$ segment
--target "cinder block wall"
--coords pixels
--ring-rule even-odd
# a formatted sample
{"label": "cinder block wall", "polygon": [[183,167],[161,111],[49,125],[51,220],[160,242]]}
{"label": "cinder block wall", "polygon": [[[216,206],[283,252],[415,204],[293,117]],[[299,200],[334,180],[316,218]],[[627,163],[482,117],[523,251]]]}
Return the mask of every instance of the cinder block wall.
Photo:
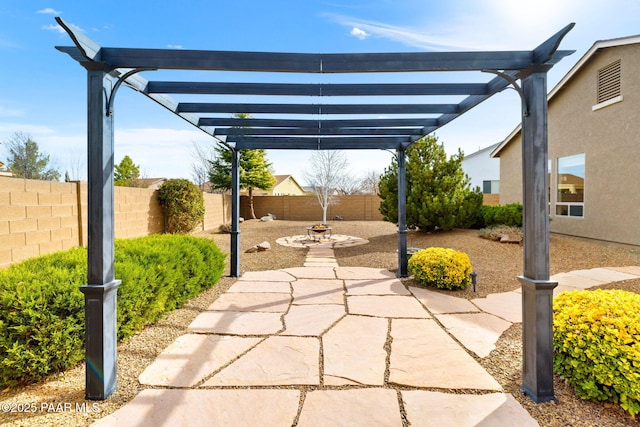
{"label": "cinder block wall", "polygon": [[65,183],[0,177],[0,258],[0,266],[43,254],[66,249],[83,244],[86,240],[86,226],[81,225],[83,220],[86,224],[86,185],[79,183]]}
{"label": "cinder block wall", "polygon": [[[0,268],[28,258],[87,244],[87,184],[83,182],[75,182],[67,183],[0,177]],[[158,201],[156,190],[124,187],[115,187],[115,238],[135,237],[164,232],[164,216]],[[205,218],[200,229],[217,229],[221,224],[230,222],[230,209],[229,196],[213,194],[204,194],[206,210]]]}
{"label": "cinder block wall", "polygon": [[205,215],[201,230],[211,230],[219,228],[223,224],[231,222],[231,197],[228,195],[205,193],[203,193],[205,205]]}
{"label": "cinder block wall", "polygon": [[[322,222],[322,209],[316,196],[254,196],[254,203],[255,215],[259,218],[270,213],[275,215],[279,219],[286,220]],[[344,220],[382,220],[382,216],[379,211],[380,199],[377,195],[350,195],[337,197],[337,203],[328,207],[327,220],[340,215]],[[250,218],[249,201],[249,196],[241,196],[241,217]]]}

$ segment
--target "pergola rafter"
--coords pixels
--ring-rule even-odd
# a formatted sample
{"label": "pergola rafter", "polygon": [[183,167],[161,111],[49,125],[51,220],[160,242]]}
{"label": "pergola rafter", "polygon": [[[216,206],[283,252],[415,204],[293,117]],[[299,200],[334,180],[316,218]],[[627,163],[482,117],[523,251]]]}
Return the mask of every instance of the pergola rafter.
{"label": "pergola rafter", "polygon": [[[518,278],[522,284],[524,345],[523,390],[537,402],[553,400],[552,290],[558,284],[549,280],[549,234],[547,210],[547,114],[546,77],[548,69],[573,51],[558,51],[559,44],[574,25],[569,25],[531,51],[378,53],[323,54],[120,48],[102,47],[56,17],[76,46],[58,48],[86,67],[88,79],[88,191],[89,243],[88,284],[81,289],[85,293],[87,378],[86,397],[103,400],[115,390],[115,300],[119,281],[114,277],[113,212],[113,119],[114,97],[121,84],[134,89],[206,133],[232,151],[232,195],[231,276],[240,276],[239,239],[239,151],[246,148],[281,149],[384,149],[397,151],[398,173],[398,277],[407,277],[406,180],[405,150],[418,139],[445,125],[477,105],[511,85],[517,90],[522,100],[524,227],[524,274]],[[431,72],[471,71],[498,74],[488,81],[465,83],[391,83],[384,81],[361,83],[268,83],[259,78],[252,82],[182,81],[148,81],[138,73],[149,70],[246,71],[257,73],[330,74],[366,75],[368,81],[385,73],[405,73],[424,76]],[[224,99],[179,101],[171,96],[251,96],[251,102],[235,102]],[[283,102],[254,102],[260,96],[274,97]],[[235,113],[250,113],[258,116],[249,118],[229,117]],[[357,101],[333,102],[341,97],[358,97]],[[431,97],[441,97],[447,97],[443,102],[432,102]]]}

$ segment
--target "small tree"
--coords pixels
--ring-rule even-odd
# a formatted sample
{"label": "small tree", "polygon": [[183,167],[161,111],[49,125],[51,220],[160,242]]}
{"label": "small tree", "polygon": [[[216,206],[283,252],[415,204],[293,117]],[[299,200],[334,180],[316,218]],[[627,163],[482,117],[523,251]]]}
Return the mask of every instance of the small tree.
{"label": "small tree", "polygon": [[[244,149],[240,151],[239,168],[241,189],[248,189],[249,193],[251,218],[256,219],[253,201],[253,188],[265,190],[272,188],[275,185],[276,181],[271,172],[271,163],[267,161],[266,150],[262,149]],[[220,146],[215,147],[216,157],[211,163],[211,170],[209,173],[209,178],[214,190],[231,190],[232,151],[227,148]]]}
{"label": "small tree", "polygon": [[114,185],[119,186],[134,187],[138,187],[140,183],[140,169],[139,165],[134,164],[133,160],[126,154],[120,163],[115,166],[114,179]]}
{"label": "small tree", "polygon": [[313,152],[310,159],[308,168],[304,175],[305,179],[309,185],[313,186],[318,201],[322,208],[323,212],[322,222],[326,224],[328,206],[336,203],[336,191],[341,185],[346,175],[347,177],[348,163],[343,151],[326,151],[322,150]]}
{"label": "small tree", "polygon": [[56,181],[60,180],[60,172],[54,169],[49,167],[50,155],[46,155],[39,152],[39,147],[37,142],[33,140],[31,136],[17,131],[12,137],[5,141],[8,153],[8,170],[12,172],[15,176],[30,179]]}
{"label": "small tree", "polygon": [[[426,136],[414,143],[407,151],[407,193],[406,218],[408,227],[429,231],[438,229],[447,230],[457,227],[467,227],[476,222],[482,202],[482,196],[478,188],[471,190],[468,177],[462,169],[463,154],[459,149],[458,153],[448,158],[443,147],[435,136]],[[393,163],[385,172],[380,181],[381,212],[387,221],[398,222],[397,205],[397,166]]]}

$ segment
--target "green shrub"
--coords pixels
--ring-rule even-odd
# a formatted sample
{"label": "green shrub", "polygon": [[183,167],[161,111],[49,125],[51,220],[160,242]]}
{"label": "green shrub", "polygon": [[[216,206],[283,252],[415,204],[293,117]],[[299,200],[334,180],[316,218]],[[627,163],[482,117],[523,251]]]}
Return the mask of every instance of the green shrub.
{"label": "green shrub", "polygon": [[[78,288],[87,283],[87,253],[85,248],[76,248],[71,250],[38,257],[11,266],[0,272],[0,388],[39,380],[54,372],[59,372],[75,365],[84,359],[84,297]],[[154,235],[140,238],[116,241],[115,274],[123,282],[118,290],[117,305],[118,339],[126,338],[157,320],[165,312],[180,306],[184,301],[213,286],[221,277],[224,267],[224,256],[212,241],[185,236],[167,235]]]}
{"label": "green shrub", "polygon": [[452,249],[440,248],[427,248],[417,252],[409,259],[408,266],[409,271],[419,283],[430,286],[442,289],[465,289],[470,281],[471,267],[471,263],[469,258],[465,253],[456,251]]}
{"label": "green shrub", "polygon": [[483,205],[481,209],[482,220],[484,224],[483,227],[489,227],[497,225],[502,225],[520,227],[523,225],[523,206],[519,203],[512,203],[512,204],[489,206],[491,205]]}
{"label": "green shrub", "polygon": [[158,195],[159,202],[163,209],[166,225],[166,230],[168,233],[187,234],[194,230],[197,225],[203,221],[205,210],[203,195],[202,191],[194,184],[185,179],[172,179],[167,181],[160,187]]}
{"label": "green shrub", "polygon": [[577,394],[583,398],[616,403],[632,415],[640,413],[640,295],[625,291],[598,290],[563,292],[556,297],[553,304],[554,318],[554,371],[563,377],[576,388]]}

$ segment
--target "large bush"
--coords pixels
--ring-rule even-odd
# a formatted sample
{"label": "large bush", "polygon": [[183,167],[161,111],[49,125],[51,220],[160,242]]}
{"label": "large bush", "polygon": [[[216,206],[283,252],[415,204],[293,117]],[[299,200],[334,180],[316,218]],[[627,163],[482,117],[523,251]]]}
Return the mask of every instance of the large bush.
{"label": "large bush", "polygon": [[[52,373],[62,371],[82,361],[84,357],[84,297],[78,288],[87,283],[87,249],[77,248],[70,250],[34,258],[0,271],[0,388],[36,381]],[[118,335],[120,339],[128,337],[148,324],[155,322],[163,313],[179,306],[186,300],[211,287],[218,281],[224,268],[224,256],[212,241],[190,237],[170,235],[155,235],[141,238],[116,241],[115,274],[123,282],[118,290],[117,309]]]}
{"label": "large bush", "polygon": [[554,318],[554,371],[575,387],[577,394],[583,398],[616,403],[632,415],[640,413],[640,295],[625,291],[597,290],[564,292],[556,297],[553,304]]}
{"label": "large bush", "polygon": [[159,202],[162,207],[165,216],[166,230],[169,233],[186,234],[194,230],[197,225],[203,221],[205,211],[204,200],[202,192],[196,185],[185,179],[172,179],[165,182],[159,189],[158,198]]}
{"label": "large bush", "polygon": [[[482,194],[478,188],[471,189],[469,177],[465,174],[462,168],[463,153],[459,150],[457,154],[448,157],[442,145],[435,136],[427,136],[420,139],[407,149],[406,174],[406,226],[411,229],[417,228],[424,231],[441,230],[449,230],[455,228],[467,228],[475,225],[479,222],[480,210],[482,203]],[[397,176],[398,176],[397,163],[394,161],[381,177],[379,185],[379,195],[382,199],[379,209],[386,221],[397,223],[398,219]]]}
{"label": "large bush", "polygon": [[465,289],[470,281],[472,272],[470,259],[465,253],[445,248],[427,248],[417,252],[409,259],[408,266],[409,271],[419,283],[429,286],[433,286],[437,288],[454,290],[457,289]]}

